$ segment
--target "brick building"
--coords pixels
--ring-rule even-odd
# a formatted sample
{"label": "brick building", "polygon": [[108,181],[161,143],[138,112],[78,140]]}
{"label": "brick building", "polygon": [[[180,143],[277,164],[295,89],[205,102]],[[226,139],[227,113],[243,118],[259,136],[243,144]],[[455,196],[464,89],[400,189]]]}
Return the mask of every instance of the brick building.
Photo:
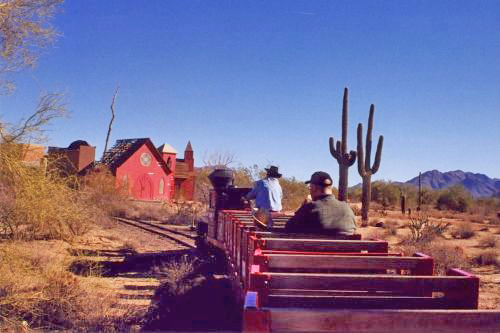
{"label": "brick building", "polygon": [[57,167],[68,173],[73,173],[82,174],[89,169],[93,167],[95,160],[95,154],[96,146],[90,146],[85,140],[76,140],[70,144],[67,148],[53,147],[48,147],[48,154],[49,158],[58,158]]}

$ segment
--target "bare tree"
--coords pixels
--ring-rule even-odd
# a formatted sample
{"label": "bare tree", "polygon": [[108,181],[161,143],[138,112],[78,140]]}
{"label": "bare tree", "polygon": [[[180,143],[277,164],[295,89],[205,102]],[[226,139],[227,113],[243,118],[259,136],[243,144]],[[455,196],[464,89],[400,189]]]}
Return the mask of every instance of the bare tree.
{"label": "bare tree", "polygon": [[111,106],[110,105],[112,116],[110,120],[107,134],[105,144],[103,154],[103,158],[104,156],[104,155],[107,150],[109,139],[112,129],[112,125],[115,118],[115,111],[114,107],[116,98],[119,90],[119,87],[117,87],[113,96]]}
{"label": "bare tree", "polygon": [[[0,74],[15,71],[25,67],[30,67],[34,65],[42,49],[53,42],[56,36],[56,32],[49,22],[60,4],[65,0],[14,0],[4,1],[2,0],[0,4]],[[0,78],[0,87],[4,90],[12,87],[12,83]]]}
{"label": "bare tree", "polygon": [[205,154],[203,158],[203,162],[206,167],[215,168],[226,167],[226,168],[231,164],[235,162],[235,154],[227,151],[223,153],[221,152],[217,152],[209,154]]}
{"label": "bare tree", "polygon": [[25,119],[21,119],[19,123],[15,125],[10,125],[6,123],[0,123],[0,134],[1,142],[6,143],[12,143],[21,141],[25,142],[36,141],[40,141],[43,139],[44,127],[55,118],[56,118],[66,115],[66,108],[63,99],[63,95],[58,93],[49,93],[41,97],[35,112]]}

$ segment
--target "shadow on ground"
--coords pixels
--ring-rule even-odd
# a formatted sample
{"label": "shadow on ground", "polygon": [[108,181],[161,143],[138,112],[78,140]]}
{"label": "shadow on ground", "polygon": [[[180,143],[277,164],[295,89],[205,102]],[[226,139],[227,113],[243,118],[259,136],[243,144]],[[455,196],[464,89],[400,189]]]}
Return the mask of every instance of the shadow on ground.
{"label": "shadow on ground", "polygon": [[[229,277],[228,268],[224,255],[217,253],[201,253],[195,250],[180,250],[142,254],[135,253],[125,250],[110,251],[80,250],[73,255],[101,256],[112,258],[123,257],[124,261],[98,261],[79,259],[72,264],[70,269],[73,273],[85,276],[92,275],[98,270],[103,277],[120,277],[131,278],[131,284],[126,285],[124,289],[148,292],[149,295],[119,295],[120,298],[134,299],[151,298],[151,304],[141,323],[143,331],[227,331],[241,331],[242,300],[237,295],[241,294]],[[177,281],[167,278],[158,267],[164,267],[170,263],[187,259],[194,261],[193,271]],[[158,287],[134,285],[132,279],[150,277],[158,278],[162,284]]]}

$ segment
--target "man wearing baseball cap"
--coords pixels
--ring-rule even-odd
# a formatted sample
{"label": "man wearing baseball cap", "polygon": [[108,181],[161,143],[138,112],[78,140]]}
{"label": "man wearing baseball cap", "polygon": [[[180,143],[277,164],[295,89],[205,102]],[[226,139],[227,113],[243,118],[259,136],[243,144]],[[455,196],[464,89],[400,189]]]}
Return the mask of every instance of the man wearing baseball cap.
{"label": "man wearing baseball cap", "polygon": [[319,171],[312,174],[311,179],[305,183],[310,185],[310,191],[312,202],[306,203],[302,205],[292,218],[286,224],[285,231],[289,232],[337,235],[343,235],[345,236],[354,234],[356,227],[354,214],[352,210],[346,202],[338,201],[333,194],[332,189],[333,182],[329,174],[323,171]]}

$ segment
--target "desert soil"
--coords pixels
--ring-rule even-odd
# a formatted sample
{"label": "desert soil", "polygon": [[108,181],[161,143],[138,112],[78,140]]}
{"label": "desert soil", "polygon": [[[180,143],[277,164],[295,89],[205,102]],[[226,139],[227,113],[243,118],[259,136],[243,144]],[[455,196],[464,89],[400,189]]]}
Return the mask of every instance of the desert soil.
{"label": "desert soil", "polygon": [[[161,238],[130,226],[124,225],[113,221],[109,226],[96,228],[72,244],[73,253],[77,262],[88,261],[106,263],[108,272],[103,271],[103,276],[90,278],[99,280],[101,286],[116,295],[124,309],[134,308],[138,317],[145,315],[152,303],[152,298],[162,279],[162,273],[157,271],[156,267],[162,264],[162,257],[171,254],[182,254],[187,249],[171,240]],[[472,267],[468,270],[480,277],[480,290],[479,309],[500,309],[500,270],[498,266],[491,265],[480,267]],[[500,226],[485,226],[478,222],[474,227],[476,231],[475,236],[469,239],[453,239],[450,235],[445,235],[445,241],[463,248],[467,256],[472,257],[482,250],[478,245],[478,239],[487,234],[494,234],[498,239]],[[383,233],[385,229],[371,226],[358,229],[364,238]],[[397,233],[397,237],[387,237],[391,247],[395,247],[400,240],[400,236],[408,233],[408,228],[401,227]],[[120,263],[131,257],[135,258],[134,264],[122,266],[118,269],[113,268],[113,262]],[[374,219],[381,221],[395,219],[392,215],[397,216],[395,212],[390,212],[386,217]],[[462,222],[458,219],[446,219],[453,224],[458,224]],[[399,217],[398,223],[403,227],[406,222]]]}

